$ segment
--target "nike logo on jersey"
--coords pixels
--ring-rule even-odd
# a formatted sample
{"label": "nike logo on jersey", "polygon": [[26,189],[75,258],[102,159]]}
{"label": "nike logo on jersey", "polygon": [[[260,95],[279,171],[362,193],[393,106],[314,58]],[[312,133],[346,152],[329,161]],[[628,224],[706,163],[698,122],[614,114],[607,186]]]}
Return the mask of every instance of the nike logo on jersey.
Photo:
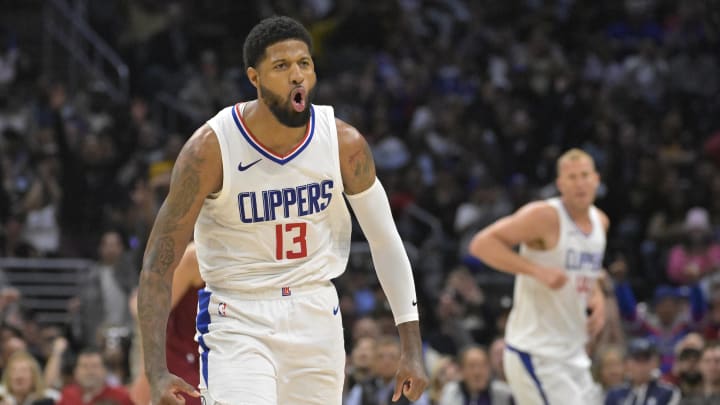
{"label": "nike logo on jersey", "polygon": [[412,301],[412,306],[417,306],[417,301],[415,300]]}
{"label": "nike logo on jersey", "polygon": [[339,311],[339,306],[337,306],[333,308],[333,315],[337,315],[337,314]]}
{"label": "nike logo on jersey", "polygon": [[259,159],[245,166],[242,165],[242,162],[239,163],[238,168],[239,171],[244,171],[248,169],[254,165],[260,162],[263,159]]}

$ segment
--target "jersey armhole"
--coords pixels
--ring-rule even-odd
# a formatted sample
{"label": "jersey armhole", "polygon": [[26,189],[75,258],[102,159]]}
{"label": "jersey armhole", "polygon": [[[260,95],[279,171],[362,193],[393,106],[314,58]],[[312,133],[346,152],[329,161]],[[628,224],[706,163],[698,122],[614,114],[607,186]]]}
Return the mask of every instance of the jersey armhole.
{"label": "jersey armhole", "polygon": [[208,194],[206,198],[208,200],[217,201],[221,201],[225,199],[228,193],[227,191],[229,187],[229,175],[230,171],[227,169],[226,158],[229,152],[229,147],[226,143],[225,137],[221,136],[219,130],[221,129],[211,120],[206,121],[212,129],[217,139],[220,150],[220,158],[222,170],[222,182],[221,189],[216,192]]}
{"label": "jersey armhole", "polygon": [[545,251],[554,251],[565,242],[565,237],[566,232],[563,225],[564,225],[563,216],[567,215],[561,204],[556,198],[555,201],[548,200],[548,204],[553,208],[558,221],[557,228],[557,238],[554,245],[546,249]]}
{"label": "jersey armhole", "polygon": [[333,150],[333,153],[335,157],[333,166],[337,177],[340,181],[341,195],[345,195],[344,186],[341,168],[339,144],[340,144],[339,135],[337,129],[337,125],[336,118],[334,114],[334,108],[331,106],[314,106],[316,111],[327,111],[328,124],[331,135],[331,142]]}

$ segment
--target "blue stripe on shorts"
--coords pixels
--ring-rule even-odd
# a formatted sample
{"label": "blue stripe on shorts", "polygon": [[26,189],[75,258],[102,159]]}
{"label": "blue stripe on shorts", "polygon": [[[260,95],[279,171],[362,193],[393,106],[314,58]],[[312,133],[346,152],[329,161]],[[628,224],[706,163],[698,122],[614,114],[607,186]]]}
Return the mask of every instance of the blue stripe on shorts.
{"label": "blue stripe on shorts", "polygon": [[529,353],[519,350],[511,346],[506,344],[507,349],[518,354],[525,368],[535,383],[537,387],[544,404],[545,405],[549,405],[547,398],[543,389],[540,381],[535,372],[534,367],[532,363],[531,357]]}
{"label": "blue stripe on shorts", "polygon": [[201,356],[202,366],[202,370],[201,372],[205,382],[206,388],[208,385],[208,359],[209,349],[204,341],[204,335],[209,332],[209,325],[211,320],[209,310],[210,297],[212,293],[204,289],[200,289],[198,292],[198,312],[196,320],[196,326],[199,333],[198,342],[202,350]]}

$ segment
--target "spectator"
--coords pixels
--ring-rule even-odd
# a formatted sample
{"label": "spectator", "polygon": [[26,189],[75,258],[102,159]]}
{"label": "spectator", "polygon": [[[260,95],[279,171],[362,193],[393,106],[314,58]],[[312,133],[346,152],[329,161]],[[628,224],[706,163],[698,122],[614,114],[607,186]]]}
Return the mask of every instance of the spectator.
{"label": "spectator", "polygon": [[492,341],[489,349],[489,353],[490,363],[492,374],[492,378],[497,381],[506,382],[506,377],[504,367],[503,357],[504,351],[506,347],[504,337],[499,336]]}
{"label": "spectator", "polygon": [[441,294],[435,309],[435,314],[437,318],[437,327],[427,335],[426,339],[431,347],[441,354],[450,355],[455,355],[461,347],[468,346],[474,343],[474,339],[468,327],[473,325],[476,322],[468,322],[467,306],[461,294],[451,288],[445,288]]}
{"label": "spectator", "polygon": [[38,252],[34,249],[32,245],[23,239],[24,225],[24,216],[18,214],[14,214],[6,217],[2,227],[3,231],[0,235],[0,256],[9,258],[14,257],[26,258],[38,256]]}
{"label": "spectator", "polygon": [[205,50],[200,53],[199,70],[186,80],[186,84],[180,92],[179,97],[193,113],[195,119],[203,119],[200,117],[210,117],[219,109],[225,106],[233,103],[240,99],[239,86],[222,73],[219,65],[217,53],[211,50]]}
{"label": "spectator", "polygon": [[49,342],[50,349],[45,348],[44,353],[46,360],[44,370],[44,378],[47,386],[52,388],[61,389],[65,384],[63,377],[62,370],[65,365],[66,359],[68,352],[67,350],[69,345],[67,339],[59,334],[50,333],[46,332],[47,336],[44,336],[44,339]]}
{"label": "spectator", "polygon": [[6,279],[6,276],[0,270],[0,282],[2,285],[0,288],[0,323],[4,325],[15,327],[19,327],[20,319],[20,311],[19,302],[21,298],[21,293],[17,288],[10,286]]}
{"label": "spectator", "polygon": [[651,404],[662,405],[676,405],[680,398],[680,391],[675,387],[658,380],[655,375],[659,362],[658,354],[652,342],[647,339],[639,338],[630,341],[628,348],[628,357],[625,364],[628,382],[622,386],[610,390],[606,397],[605,405],[616,405],[629,404],[647,405]]}
{"label": "spectator", "polygon": [[373,372],[372,367],[376,354],[376,339],[373,337],[362,337],[357,339],[350,355],[350,360],[346,367],[346,377],[345,392],[348,393],[357,385],[362,386],[372,381],[375,376]]}
{"label": "spectator", "polygon": [[131,328],[132,320],[127,303],[132,289],[137,286],[138,272],[125,248],[125,244],[120,233],[113,231],[106,231],[102,236],[98,249],[99,261],[84,275],[81,283],[79,296],[71,302],[71,310],[75,313],[72,322],[72,328],[73,336],[82,347],[100,346],[102,336],[98,334],[104,326]]}
{"label": "spectator", "polygon": [[376,320],[369,316],[365,316],[356,320],[353,326],[352,335],[353,342],[356,343],[360,339],[365,337],[369,337],[375,339],[380,337],[380,328]]}
{"label": "spectator", "polygon": [[683,396],[693,395],[699,392],[702,387],[702,377],[699,367],[700,358],[705,344],[704,340],[698,333],[690,333],[679,342],[675,347],[675,360],[671,372],[667,373],[662,376],[662,380],[679,387]]}
{"label": "spectator", "polygon": [[618,387],[624,383],[625,375],[624,359],[625,351],[621,346],[602,346],[597,351],[593,362],[594,376],[596,380],[602,387],[605,393],[614,388]]}
{"label": "spectator", "polygon": [[419,400],[411,403],[403,396],[396,402],[391,402],[395,386],[395,375],[400,357],[400,343],[396,337],[392,336],[384,336],[379,338],[376,344],[375,357],[373,364],[374,379],[365,384],[356,384],[348,394],[345,401],[345,405],[361,405],[366,404],[389,405],[393,404],[404,405],[430,405],[427,392],[423,393]]}
{"label": "spectator", "polygon": [[708,314],[702,329],[702,336],[709,341],[720,340],[720,288],[715,287],[709,294],[709,303]]}
{"label": "spectator", "polygon": [[683,398],[681,405],[708,405],[720,403],[720,347],[716,344],[711,344],[704,348],[700,361],[700,371],[702,375],[702,388],[700,393]]}
{"label": "spectator", "polygon": [[45,152],[34,161],[36,173],[28,191],[23,200],[23,207],[26,215],[22,238],[29,243],[41,256],[55,256],[58,252],[60,244],[60,230],[57,218],[59,206],[62,196],[62,191],[59,184],[57,174],[59,165],[53,153]]}
{"label": "spectator", "polygon": [[712,240],[712,234],[707,210],[699,207],[694,207],[687,212],[684,228],[684,235],[682,243],[676,245],[670,250],[667,267],[667,272],[670,279],[677,283],[686,285],[695,283],[704,277],[720,269],[720,245]]}
{"label": "spectator", "polygon": [[513,405],[512,395],[507,384],[491,379],[491,369],[487,353],[484,349],[476,346],[465,348],[460,354],[460,364],[461,380],[447,383],[443,390],[439,405],[462,405],[470,403],[479,403],[497,405]]}
{"label": "spectator", "polygon": [[673,348],[685,335],[697,328],[705,313],[705,304],[699,286],[695,285],[689,290],[690,305],[689,312],[683,302],[687,297],[677,288],[665,285],[658,286],[655,290],[651,310],[645,309],[644,305],[638,305],[632,290],[626,281],[622,281],[619,274],[617,274],[618,279],[615,287],[615,291],[621,314],[626,323],[629,333],[637,337],[645,337],[651,339],[657,347],[661,360],[660,364],[662,373],[670,372],[674,358]]}
{"label": "spectator", "polygon": [[59,392],[53,389],[46,387],[39,364],[31,354],[25,351],[17,351],[11,355],[2,376],[2,385],[0,385],[0,398],[4,398],[10,405],[53,405],[59,397]]}
{"label": "spectator", "polygon": [[103,361],[102,353],[96,350],[90,349],[85,349],[78,355],[74,371],[74,376],[75,382],[63,388],[60,398],[56,405],[98,405],[105,401],[115,401],[111,403],[119,405],[134,405],[130,397],[125,388],[119,387],[111,387],[106,382],[107,374],[107,370]]}
{"label": "spectator", "polygon": [[457,364],[450,356],[439,356],[434,362],[430,368],[430,381],[428,389],[428,395],[431,403],[436,405],[440,403],[442,393],[446,385],[452,382],[460,380],[460,372]]}
{"label": "spectator", "polygon": [[14,33],[5,27],[0,26],[0,89],[5,90],[16,78],[20,56],[20,52],[17,45],[17,40]]}
{"label": "spectator", "polygon": [[16,335],[11,336],[3,339],[0,343],[0,368],[4,370],[9,361],[10,357],[15,353],[21,351],[27,351],[28,347],[26,342],[21,338],[19,333]]}

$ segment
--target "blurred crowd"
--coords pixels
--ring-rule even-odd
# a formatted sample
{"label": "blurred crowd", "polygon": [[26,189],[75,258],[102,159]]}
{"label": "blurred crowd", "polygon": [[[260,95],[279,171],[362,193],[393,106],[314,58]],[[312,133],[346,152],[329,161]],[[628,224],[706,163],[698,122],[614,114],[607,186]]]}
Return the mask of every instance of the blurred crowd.
{"label": "blurred crowd", "polygon": [[[611,218],[604,285],[610,306],[606,331],[588,346],[595,360],[596,374],[612,402],[622,388],[652,381],[679,388],[687,405],[720,398],[720,292],[720,7],[702,0],[611,0],[593,3],[576,0],[418,0],[186,1],[112,0],[84,3],[83,17],[130,65],[132,94],[126,102],[112,100],[101,80],[90,75],[80,88],[71,88],[62,75],[44,73],[8,23],[0,30],[0,257],[89,258],[95,262],[82,277],[80,293],[67,302],[67,324],[42,324],[24,304],[22,294],[0,276],[0,371],[0,396],[10,404],[29,404],[26,398],[72,401],[79,395],[96,395],[107,403],[128,404],[136,367],[132,297],[148,232],[167,188],[174,159],[192,131],[224,106],[255,97],[242,69],[242,43],[249,28],[262,17],[280,13],[300,19],[313,34],[318,80],[315,103],[334,105],[336,115],[358,128],[368,139],[414,267],[431,385],[423,404],[462,405],[464,397],[481,393],[500,405],[510,401],[502,370],[503,332],[513,280],[466,255],[467,242],[476,231],[531,200],[554,195],[555,159],[568,147],[580,147],[592,155],[603,180],[597,203]],[[374,275],[368,253],[359,247],[352,255],[347,272],[338,281],[348,354],[347,404],[385,404],[399,353],[392,316]],[[164,107],[186,112],[169,124],[160,114]],[[159,103],[159,94],[173,103]]]}

